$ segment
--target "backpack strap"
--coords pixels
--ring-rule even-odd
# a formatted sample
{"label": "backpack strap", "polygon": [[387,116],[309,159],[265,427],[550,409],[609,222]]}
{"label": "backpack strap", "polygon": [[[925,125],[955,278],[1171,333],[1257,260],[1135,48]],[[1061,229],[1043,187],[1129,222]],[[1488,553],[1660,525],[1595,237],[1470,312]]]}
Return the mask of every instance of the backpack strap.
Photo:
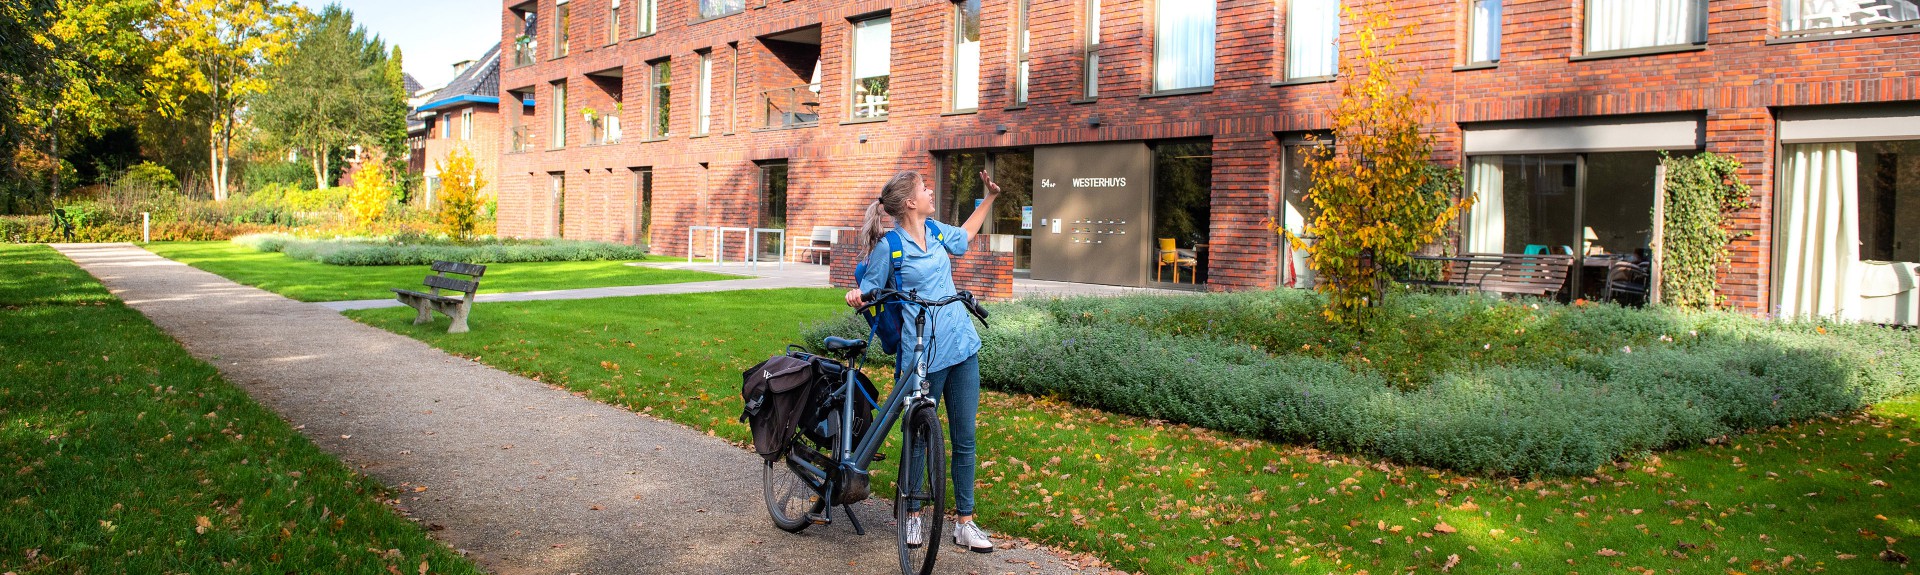
{"label": "backpack strap", "polygon": [[903,266],[904,258],[904,240],[901,233],[897,228],[886,233],[886,240],[890,256],[891,270],[887,282],[889,289],[902,289],[898,277]]}

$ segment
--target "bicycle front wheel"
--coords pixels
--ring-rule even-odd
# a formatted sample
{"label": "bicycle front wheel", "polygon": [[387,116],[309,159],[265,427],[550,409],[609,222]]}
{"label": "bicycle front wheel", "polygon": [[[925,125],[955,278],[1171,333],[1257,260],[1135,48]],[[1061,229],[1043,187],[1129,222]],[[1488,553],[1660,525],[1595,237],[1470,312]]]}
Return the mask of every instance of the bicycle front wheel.
{"label": "bicycle front wheel", "polygon": [[940,421],[935,408],[929,405],[912,410],[903,426],[903,448],[894,504],[898,529],[898,546],[902,575],[928,575],[933,571],[944,519],[946,459]]}
{"label": "bicycle front wheel", "polygon": [[812,524],[807,515],[821,510],[824,501],[808,481],[793,465],[783,459],[765,464],[763,474],[763,496],[774,524],[782,530],[794,533],[801,532]]}

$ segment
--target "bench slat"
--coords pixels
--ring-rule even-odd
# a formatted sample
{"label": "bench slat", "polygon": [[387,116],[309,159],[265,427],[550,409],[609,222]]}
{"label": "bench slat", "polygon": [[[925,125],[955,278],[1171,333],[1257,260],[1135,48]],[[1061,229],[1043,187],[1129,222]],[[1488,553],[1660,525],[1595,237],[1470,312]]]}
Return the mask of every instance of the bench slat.
{"label": "bench slat", "polygon": [[432,271],[443,273],[454,273],[469,276],[473,279],[477,279],[484,275],[486,269],[485,265],[457,262],[439,261],[435,261],[431,266]]}
{"label": "bench slat", "polygon": [[463,303],[464,299],[445,296],[436,296],[431,294],[397,288],[391,288],[393,292],[401,296],[421,299],[448,304],[456,304]]}
{"label": "bench slat", "polygon": [[467,293],[473,293],[477,290],[478,282],[474,281],[462,280],[441,276],[425,276],[424,284],[430,287]]}

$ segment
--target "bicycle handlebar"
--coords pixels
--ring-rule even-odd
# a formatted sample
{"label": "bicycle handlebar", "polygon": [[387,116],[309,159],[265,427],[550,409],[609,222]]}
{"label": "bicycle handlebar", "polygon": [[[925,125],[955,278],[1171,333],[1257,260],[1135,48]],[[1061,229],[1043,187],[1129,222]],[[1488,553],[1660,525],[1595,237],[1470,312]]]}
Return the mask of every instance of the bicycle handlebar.
{"label": "bicycle handlebar", "polygon": [[862,312],[869,308],[890,301],[902,301],[929,307],[938,307],[962,302],[969,312],[985,324],[989,313],[975,301],[971,293],[966,290],[959,290],[954,295],[934,300],[927,300],[919,297],[916,291],[903,291],[883,288],[861,293],[861,301],[868,302],[857,309]]}

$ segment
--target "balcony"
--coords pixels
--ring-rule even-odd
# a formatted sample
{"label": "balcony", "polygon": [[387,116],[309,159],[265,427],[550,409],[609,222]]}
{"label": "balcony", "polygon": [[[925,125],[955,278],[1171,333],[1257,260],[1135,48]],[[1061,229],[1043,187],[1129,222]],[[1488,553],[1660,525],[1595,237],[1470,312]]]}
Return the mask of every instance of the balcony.
{"label": "balcony", "polygon": [[528,152],[534,150],[534,131],[532,126],[521,125],[512,127],[510,133],[511,137],[510,146],[510,152]]}
{"label": "balcony", "polygon": [[622,135],[620,124],[620,118],[616,116],[607,116],[603,117],[594,117],[587,119],[590,130],[588,145],[592,146],[616,144],[621,141]]}
{"label": "balcony", "polygon": [[534,64],[536,60],[535,56],[538,46],[537,40],[532,36],[518,36],[513,46],[513,67],[518,68]]}
{"label": "balcony", "polygon": [[1781,4],[1782,37],[1793,38],[1869,33],[1895,29],[1911,30],[1920,26],[1920,2],[1913,0],[1784,0]]}
{"label": "balcony", "polygon": [[764,91],[761,97],[763,103],[762,108],[764,112],[761,128],[774,129],[817,125],[819,116],[818,112],[819,102],[816,85],[803,84],[795,86]]}

